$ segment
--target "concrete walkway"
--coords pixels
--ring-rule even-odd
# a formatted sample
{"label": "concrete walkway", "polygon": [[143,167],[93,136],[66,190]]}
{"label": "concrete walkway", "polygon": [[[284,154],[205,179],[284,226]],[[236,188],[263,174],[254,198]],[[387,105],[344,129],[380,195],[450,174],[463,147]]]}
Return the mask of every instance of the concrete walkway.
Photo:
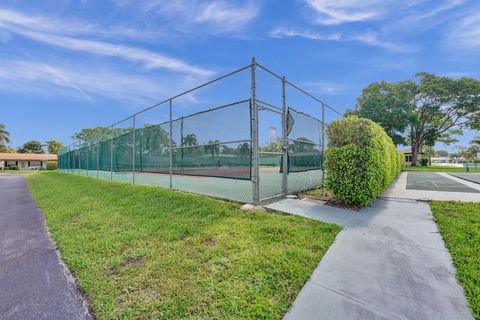
{"label": "concrete walkway", "polygon": [[78,290],[66,267],[60,260],[48,233],[42,213],[36,208],[23,176],[0,176],[0,319],[91,319]]}
{"label": "concrete walkway", "polygon": [[325,206],[302,200],[286,199],[267,206],[272,209],[324,221],[336,223],[345,227],[327,252],[309,280],[301,291],[285,319],[408,319],[436,320],[473,319],[467,305],[463,290],[455,278],[455,272],[449,255],[435,224],[428,204],[411,200],[378,200],[370,207],[357,212]]}

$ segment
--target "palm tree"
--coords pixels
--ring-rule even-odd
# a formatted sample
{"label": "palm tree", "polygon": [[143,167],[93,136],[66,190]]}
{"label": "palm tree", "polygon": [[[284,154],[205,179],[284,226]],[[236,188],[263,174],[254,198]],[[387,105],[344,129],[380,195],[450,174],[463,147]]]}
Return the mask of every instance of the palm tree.
{"label": "palm tree", "polygon": [[210,153],[214,158],[216,154],[218,156],[220,152],[219,140],[215,140],[215,141],[210,140],[206,146],[204,148],[205,152]]}
{"label": "palm tree", "polygon": [[6,126],[4,124],[0,124],[0,145],[6,144],[10,142],[9,136],[10,138],[10,133],[6,130]]}
{"label": "palm tree", "polygon": [[183,145],[186,146],[194,146],[198,145],[198,142],[195,134],[187,134],[183,139]]}

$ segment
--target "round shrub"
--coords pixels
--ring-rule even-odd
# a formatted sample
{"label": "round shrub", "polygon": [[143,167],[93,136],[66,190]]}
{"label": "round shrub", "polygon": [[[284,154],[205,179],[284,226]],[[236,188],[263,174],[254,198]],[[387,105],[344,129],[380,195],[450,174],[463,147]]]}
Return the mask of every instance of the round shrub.
{"label": "round shrub", "polygon": [[46,164],[46,170],[56,170],[57,168],[57,161],[48,161]]}
{"label": "round shrub", "polygon": [[325,161],[326,176],[325,185],[328,190],[332,191],[334,198],[341,201],[347,205],[357,205],[366,206],[383,193],[400,172],[404,163],[404,155],[397,150],[391,139],[379,125],[368,119],[359,118],[353,115],[343,119],[334,121],[327,126],[328,143]]}

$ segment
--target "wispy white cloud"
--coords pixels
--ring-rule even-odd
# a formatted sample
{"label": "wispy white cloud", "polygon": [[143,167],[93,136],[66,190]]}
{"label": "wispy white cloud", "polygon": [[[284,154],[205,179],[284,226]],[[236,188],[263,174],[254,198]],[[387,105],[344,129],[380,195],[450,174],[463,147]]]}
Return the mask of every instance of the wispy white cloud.
{"label": "wispy white cloud", "polygon": [[27,15],[17,11],[0,8],[0,28],[17,27],[27,28],[39,32],[45,32],[58,34],[81,35],[88,35],[98,37],[123,38],[129,38],[138,40],[142,40],[169,36],[166,32],[157,30],[156,31],[130,28],[120,25],[106,26],[88,22],[71,19],[67,21],[51,17],[36,15]]}
{"label": "wispy white cloud", "polygon": [[305,82],[301,85],[311,92],[320,94],[325,95],[336,95],[344,93],[346,89],[344,85],[337,83],[329,81],[313,81],[309,82]]}
{"label": "wispy white cloud", "polygon": [[412,14],[407,15],[403,20],[404,23],[412,23],[421,21],[427,19],[434,18],[441,14],[461,5],[465,3],[465,0],[448,0],[435,7],[430,7],[425,10],[421,13],[418,9]]}
{"label": "wispy white cloud", "polygon": [[201,9],[199,13],[195,18],[195,22],[202,23],[209,23],[222,26],[223,29],[228,30],[237,30],[242,28],[256,17],[259,11],[259,7],[252,2],[250,2],[242,6],[235,6],[226,2],[220,1],[214,1],[203,7]]}
{"label": "wispy white cloud", "polygon": [[66,49],[80,51],[89,54],[122,58],[134,62],[140,62],[150,69],[162,68],[177,72],[205,77],[213,74],[213,72],[187,63],[179,59],[167,56],[167,55],[141,48],[115,44],[106,41],[90,40],[84,39],[64,34],[75,33],[94,32],[98,28],[88,24],[78,25],[71,25],[63,21],[57,20],[50,20],[44,17],[31,17],[12,11],[0,10],[0,28],[9,32],[18,34],[31,39]]}
{"label": "wispy white cloud", "polygon": [[388,1],[382,0],[338,0],[334,1],[328,0],[306,0],[306,3],[314,10],[317,15],[315,19],[316,23],[327,25],[334,25],[351,22],[359,22],[377,19],[385,14],[385,8]]}
{"label": "wispy white cloud", "polygon": [[5,59],[0,61],[0,90],[20,92],[27,94],[55,95],[59,94],[85,100],[91,100],[95,97],[100,96],[132,103],[136,105],[145,105],[165,98],[191,84],[188,79],[173,75],[159,79],[135,74],[104,69],[94,73],[79,67],[57,65],[36,61],[14,60]]}
{"label": "wispy white cloud", "polygon": [[167,18],[170,18],[170,22],[176,25],[181,25],[182,29],[195,30],[199,27],[207,27],[201,30],[211,33],[217,33],[235,31],[239,31],[243,29],[257,17],[260,11],[261,1],[257,1],[249,0],[240,4],[237,4],[231,1],[219,0],[210,1],[188,0],[166,1],[149,1],[143,5],[143,11],[153,11]]}
{"label": "wispy white cloud", "polygon": [[447,42],[448,44],[457,48],[474,49],[480,48],[480,12],[477,10],[470,14],[466,15],[457,21],[451,29],[446,36]]}
{"label": "wispy white cloud", "polygon": [[214,72],[197,67],[184,62],[178,59],[144,49],[121,45],[100,41],[88,40],[69,37],[50,34],[46,34],[22,29],[10,28],[10,30],[32,39],[52,45],[71,50],[81,51],[86,53],[107,56],[119,57],[130,61],[143,63],[146,67],[151,69],[162,68],[168,69],[173,71],[196,75],[204,77],[212,75]]}
{"label": "wispy white cloud", "polygon": [[321,40],[342,41],[342,33],[322,33],[309,30],[301,30],[286,28],[280,26],[270,31],[270,36],[276,38],[295,37],[299,37],[308,39],[313,40]]}
{"label": "wispy white cloud", "polygon": [[378,47],[392,51],[399,52],[411,52],[413,49],[407,46],[387,40],[381,39],[377,33],[371,31],[362,33],[344,35],[344,34],[338,32],[334,33],[322,33],[310,30],[300,30],[281,27],[276,27],[269,35],[276,38],[295,37],[299,37],[313,40],[328,41],[338,41],[345,42],[356,41],[364,43],[371,46]]}

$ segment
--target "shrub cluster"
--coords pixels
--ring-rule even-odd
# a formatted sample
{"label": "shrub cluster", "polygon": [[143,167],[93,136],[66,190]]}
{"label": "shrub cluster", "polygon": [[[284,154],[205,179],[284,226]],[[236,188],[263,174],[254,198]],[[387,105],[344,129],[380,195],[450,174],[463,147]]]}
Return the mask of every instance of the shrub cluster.
{"label": "shrub cluster", "polygon": [[368,119],[359,118],[355,116],[350,116],[343,119],[334,121],[327,126],[328,143],[325,161],[326,176],[325,181],[325,187],[333,193],[333,197],[347,205],[357,205],[366,206],[383,193],[400,172],[404,163],[404,154],[397,150],[391,139],[386,133],[381,126]]}
{"label": "shrub cluster", "polygon": [[57,161],[48,161],[46,165],[46,170],[56,170],[57,168]]}

